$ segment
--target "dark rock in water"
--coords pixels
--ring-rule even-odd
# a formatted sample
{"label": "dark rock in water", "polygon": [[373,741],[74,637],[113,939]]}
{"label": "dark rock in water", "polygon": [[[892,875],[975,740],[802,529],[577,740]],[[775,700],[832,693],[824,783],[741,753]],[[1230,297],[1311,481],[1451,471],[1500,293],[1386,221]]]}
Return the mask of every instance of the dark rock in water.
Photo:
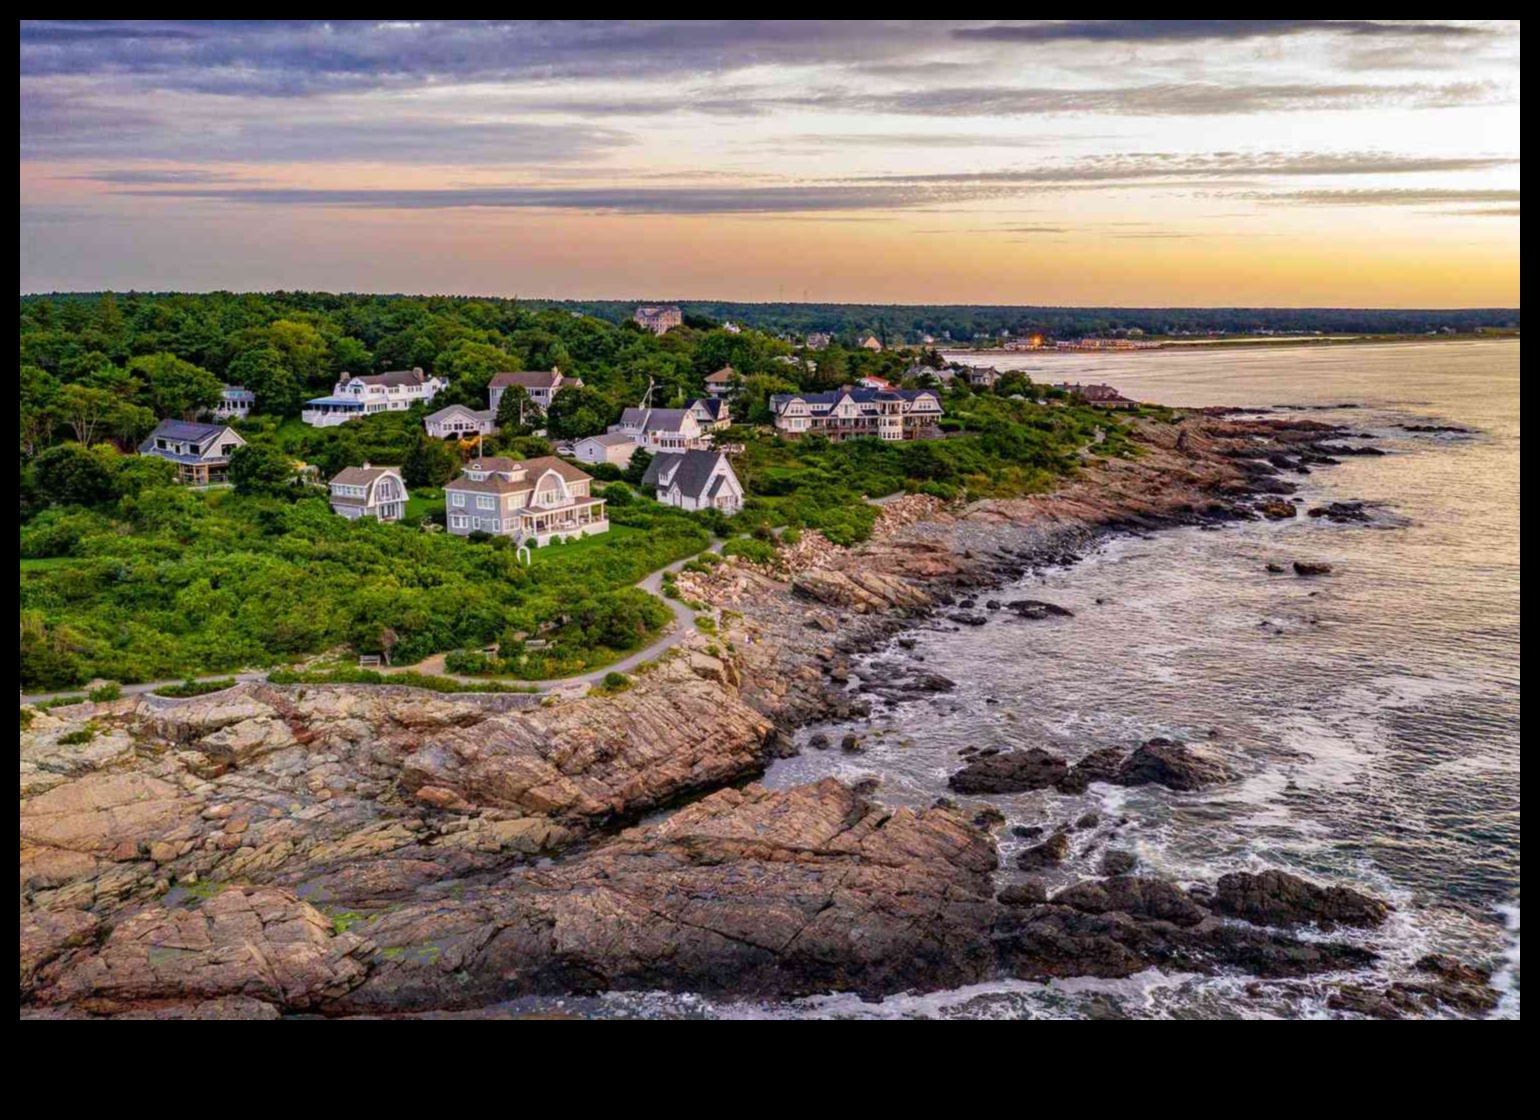
{"label": "dark rock in water", "polygon": [[828,750],[831,745],[830,740],[828,735],[821,732],[813,734],[808,741],[808,746],[813,749],[818,750]]}
{"label": "dark rock in water", "polygon": [[1108,848],[1103,854],[1099,867],[1102,876],[1111,877],[1130,874],[1138,865],[1138,857],[1133,853],[1125,850]]}
{"label": "dark rock in water", "polygon": [[1327,1003],[1329,1008],[1380,1019],[1399,1019],[1413,1016],[1420,1017],[1443,1008],[1470,1015],[1482,1015],[1498,1007],[1499,995],[1491,985],[1491,973],[1486,969],[1468,965],[1442,953],[1422,957],[1416,964],[1417,975],[1389,984],[1381,989],[1360,985],[1344,985],[1329,997]]}
{"label": "dark rock in water", "polygon": [[1355,946],[1326,942],[1311,942],[1247,927],[1203,922],[1186,927],[1167,920],[1137,917],[1121,911],[1094,913],[1052,903],[1004,911],[994,931],[997,954],[1003,969],[1022,979],[1043,980],[1081,976],[1125,977],[1155,966],[1175,971],[1210,972],[1221,967],[1235,967],[1267,979],[1291,978],[1366,967],[1377,959],[1373,952]]}
{"label": "dark rock in water", "polygon": [[1229,774],[1219,762],[1201,756],[1181,743],[1157,737],[1140,746],[1119,770],[1116,782],[1125,785],[1158,784],[1177,791],[1191,791],[1228,780]]}
{"label": "dark rock in water", "polygon": [[1287,570],[1284,565],[1274,562],[1268,562],[1265,569],[1270,573],[1283,573]]}
{"label": "dark rock in water", "polygon": [[979,811],[974,817],[972,822],[976,827],[987,830],[1004,823],[1006,819],[1003,813],[991,806],[987,806]]}
{"label": "dark rock in water", "polygon": [[1380,926],[1391,908],[1382,901],[1350,888],[1335,886],[1322,887],[1280,870],[1269,870],[1258,873],[1236,872],[1221,876],[1217,882],[1212,907],[1216,913],[1258,925],[1286,927],[1312,923],[1329,930],[1339,924],[1357,927]]}
{"label": "dark rock in water", "polygon": [[916,645],[916,638],[909,636],[905,636],[897,639],[897,643],[900,648],[907,650],[913,649]]}
{"label": "dark rock in water", "polygon": [[977,758],[948,779],[949,788],[964,794],[983,794],[1014,793],[1051,787],[1063,780],[1070,770],[1064,760],[1040,748],[1034,748]]}
{"label": "dark rock in water", "polygon": [[1168,921],[1179,926],[1193,926],[1204,920],[1208,913],[1189,898],[1181,888],[1165,880],[1124,875],[1101,880],[1081,882],[1060,891],[1052,898],[1053,904],[1069,906],[1083,912],[1099,914],[1118,912],[1137,917]]}
{"label": "dark rock in water", "polygon": [[914,691],[927,692],[950,692],[956,688],[956,682],[940,674],[929,672],[916,672],[904,681],[904,687]]}
{"label": "dark rock in water", "polygon": [[1013,827],[1011,831],[1013,836],[1024,839],[1031,839],[1042,835],[1047,830],[1042,826],[1036,826],[1018,825]]}
{"label": "dark rock in water", "polygon": [[1322,562],[1294,561],[1293,568],[1296,574],[1302,576],[1318,576],[1330,574],[1333,570],[1332,564]]}
{"label": "dark rock in water", "polygon": [[1371,519],[1362,502],[1330,502],[1325,505],[1311,508],[1307,512],[1311,518],[1323,518],[1335,522],[1367,522]]}
{"label": "dark rock in water", "polygon": [[1094,811],[1090,811],[1085,813],[1075,821],[1075,828],[1079,830],[1090,829],[1096,828],[1100,823],[1100,815]]}
{"label": "dark rock in water", "polygon": [[1405,431],[1415,433],[1421,433],[1470,434],[1472,429],[1451,425],[1419,424],[1401,424],[1400,428]]}
{"label": "dark rock in water", "polygon": [[843,751],[851,753],[860,753],[865,751],[865,747],[860,737],[853,733],[847,733],[841,740],[840,746]]}
{"label": "dark rock in water", "polygon": [[1017,865],[1023,870],[1039,870],[1063,862],[1071,854],[1071,844],[1068,834],[1059,832],[1052,835],[1045,841],[1021,853],[1017,859]]}
{"label": "dark rock in water", "polygon": [[1056,604],[1034,599],[1023,599],[1004,604],[1006,608],[1024,619],[1041,620],[1050,617],[1073,617],[1073,612]]}
{"label": "dark rock in water", "polygon": [[989,599],[985,605],[987,610],[1001,610],[1002,602],[996,599]]}
{"label": "dark rock in water", "polygon": [[950,620],[966,626],[982,626],[986,624],[987,620],[986,616],[974,613],[960,611],[946,615]]}
{"label": "dark rock in water", "polygon": [[850,785],[852,789],[858,796],[868,797],[876,793],[881,785],[881,779],[875,776],[868,776],[857,780]]}
{"label": "dark rock in water", "polygon": [[1058,789],[1065,793],[1084,793],[1091,783],[1097,781],[1111,783],[1115,781],[1125,761],[1125,754],[1115,748],[1101,748],[1091,753],[1069,768],[1068,772],[1058,784]]}
{"label": "dark rock in water", "polygon": [[1258,508],[1263,515],[1270,519],[1278,520],[1294,518],[1297,514],[1297,509],[1292,503],[1279,499],[1271,499],[1259,503]]}
{"label": "dark rock in water", "polygon": [[1322,453],[1333,456],[1363,456],[1378,457],[1386,455],[1385,451],[1377,447],[1322,443],[1317,445],[1317,450]]}
{"label": "dark rock in water", "polygon": [[1029,880],[1022,883],[1010,885],[1000,891],[996,899],[1003,905],[1009,907],[1028,907],[1047,903],[1047,892],[1045,886],[1038,880]]}

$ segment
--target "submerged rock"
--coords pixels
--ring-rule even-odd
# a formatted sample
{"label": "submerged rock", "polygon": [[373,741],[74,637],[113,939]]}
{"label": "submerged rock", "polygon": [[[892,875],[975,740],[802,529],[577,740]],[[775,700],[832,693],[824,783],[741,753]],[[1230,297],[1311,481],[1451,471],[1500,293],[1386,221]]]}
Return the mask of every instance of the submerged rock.
{"label": "submerged rock", "polygon": [[1130,785],[1158,784],[1177,791],[1191,791],[1228,780],[1229,775],[1223,765],[1178,742],[1157,737],[1140,746],[1120,768],[1115,779],[1117,784]]}
{"label": "submerged rock", "polygon": [[1333,571],[1332,565],[1324,562],[1295,561],[1292,566],[1297,575],[1306,577],[1328,575]]}
{"label": "submerged rock", "polygon": [[1065,861],[1071,853],[1071,842],[1067,833],[1057,832],[1041,843],[1021,852],[1017,858],[1017,866],[1023,870],[1040,870]]}

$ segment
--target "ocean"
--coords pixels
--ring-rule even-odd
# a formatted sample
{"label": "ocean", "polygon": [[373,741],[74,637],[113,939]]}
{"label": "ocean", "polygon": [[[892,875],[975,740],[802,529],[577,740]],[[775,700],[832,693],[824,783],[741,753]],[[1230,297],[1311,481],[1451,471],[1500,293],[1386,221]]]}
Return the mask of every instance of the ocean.
{"label": "ocean", "polygon": [[[1329,983],[1391,981],[1434,950],[1493,966],[1502,999],[1496,1017],[1518,1018],[1520,779],[1519,343],[1463,342],[987,357],[986,364],[1026,370],[1035,380],[1109,382],[1131,397],[1174,405],[1236,405],[1316,417],[1374,435],[1387,456],[1353,458],[1298,479],[1305,502],[1363,500],[1375,514],[1369,525],[1306,518],[1110,538],[1078,563],[1030,577],[1000,596],[1028,594],[1069,607],[1074,617],[1028,622],[996,616],[982,629],[929,622],[911,634],[927,668],[960,682],[954,693],[877,709],[869,721],[807,728],[800,734],[865,735],[865,754],[810,750],[772,765],[764,781],[779,788],[827,777],[880,779],[877,801],[924,806],[945,795],[962,747],[1041,747],[1074,758],[1097,746],[1131,747],[1156,735],[1200,743],[1222,755],[1237,780],[1197,794],[1096,786],[1083,798],[1044,792],[957,800],[1002,810],[1000,886],[1019,878],[1012,856],[1035,841],[1012,838],[1010,825],[1055,825],[1094,809],[1107,823],[1049,878],[1050,889],[1092,875],[1107,843],[1137,853],[1143,873],[1208,884],[1227,870],[1281,868],[1312,879],[1355,886],[1392,901],[1396,913],[1382,929],[1352,935],[1382,955],[1374,972],[1287,982],[1149,972],[1120,981],[1007,982],[872,1002],[841,995],[768,1005],[655,994],[619,994],[585,1002],[585,1012],[612,1016],[770,1018],[1324,1018]],[[1330,562],[1333,575],[1312,580],[1266,570],[1299,559]],[[1464,429],[1453,433],[1408,431],[1419,424]]]}

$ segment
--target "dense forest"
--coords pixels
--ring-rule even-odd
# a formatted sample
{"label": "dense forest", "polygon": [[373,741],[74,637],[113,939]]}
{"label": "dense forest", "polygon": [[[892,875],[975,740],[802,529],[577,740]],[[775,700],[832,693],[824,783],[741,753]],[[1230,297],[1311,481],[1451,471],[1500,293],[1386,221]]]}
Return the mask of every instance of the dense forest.
{"label": "dense forest", "polygon": [[[947,390],[946,440],[917,443],[782,441],[766,428],[770,393],[835,387],[870,372],[909,384],[928,383],[942,359],[932,351],[872,352],[834,344],[813,354],[759,330],[732,331],[696,317],[662,337],[579,312],[498,300],[279,293],[210,295],[111,294],[20,300],[20,634],[23,689],[74,687],[96,677],[129,682],[301,661],[319,654],[383,653],[403,665],[433,654],[500,644],[504,673],[534,680],[600,666],[647,641],[668,616],[662,604],[631,586],[646,572],[704,549],[713,533],[745,556],[775,549],[774,527],[820,530],[840,544],[868,535],[876,510],[861,498],[908,489],[949,497],[1024,494],[1050,485],[1093,440],[1099,454],[1128,454],[1116,416],[1061,400],[1017,373],[987,392]],[[442,523],[442,487],[471,449],[426,437],[421,405],[318,430],[297,419],[303,400],[329,391],[338,375],[419,366],[451,381],[430,408],[457,401],[484,408],[487,381],[498,370],[560,368],[585,384],[559,393],[546,415],[520,427],[513,396],[504,398],[503,429],[485,448],[518,457],[550,454],[552,440],[601,432],[652,385],[657,405],[683,404],[701,393],[705,376],[727,364],[741,377],[730,440],[750,499],[738,517],[683,513],[634,490],[647,456],[640,453],[627,471],[595,466],[609,504],[611,533],[540,550],[531,565],[520,564],[505,538],[456,538],[430,530]],[[231,457],[231,488],[198,491],[173,484],[168,464],[133,452],[161,419],[198,417],[217,401],[222,384],[240,384],[256,392],[256,411],[236,425],[249,443]],[[401,523],[351,522],[331,514],[320,479],[362,462],[399,465],[413,494]]]}

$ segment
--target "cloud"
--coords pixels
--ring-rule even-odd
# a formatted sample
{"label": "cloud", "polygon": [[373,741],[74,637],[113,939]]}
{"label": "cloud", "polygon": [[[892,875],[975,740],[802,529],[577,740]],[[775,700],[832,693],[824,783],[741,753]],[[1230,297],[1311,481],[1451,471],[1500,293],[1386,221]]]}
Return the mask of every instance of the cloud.
{"label": "cloud", "polygon": [[549,209],[628,214],[772,214],[907,209],[993,196],[999,192],[989,188],[965,185],[934,186],[895,182],[869,185],[705,186],[571,188],[535,187],[468,187],[427,190],[259,187],[203,187],[131,190],[119,193],[142,198],[196,199],[254,205],[399,210],[434,210],[476,208]]}
{"label": "cloud", "polygon": [[1519,203],[1519,189],[1411,188],[1383,188],[1347,190],[1307,190],[1280,192],[1264,192],[1237,196],[1259,201],[1311,205],[1391,206],[1441,204]]}
{"label": "cloud", "polygon": [[1519,165],[1517,157],[1475,156],[1408,156],[1377,152],[1284,152],[1238,153],[1233,152],[1192,155],[1165,153],[1139,153],[1094,157],[1067,164],[1044,164],[1028,168],[920,174],[899,177],[911,182],[1008,183],[1055,185],[1186,180],[1245,177],[1294,177],[1440,173],[1482,171]]}
{"label": "cloud", "polygon": [[1182,43],[1223,40],[1230,41],[1324,33],[1369,38],[1424,38],[1455,39],[1488,34],[1484,28],[1439,22],[1401,22],[1397,21],[1284,19],[1266,20],[1224,19],[1197,20],[1147,19],[1143,20],[1074,20],[1000,24],[956,29],[952,33],[957,39],[1009,43],[1091,42],[1102,43]]}
{"label": "cloud", "polygon": [[1276,112],[1353,110],[1382,107],[1449,108],[1490,102],[1505,95],[1496,84],[1482,80],[1433,85],[1422,83],[1390,84],[1231,84],[1192,82],[1078,89],[1001,86],[972,86],[911,89],[884,96],[837,94],[810,95],[791,102],[808,107],[942,117],[991,117],[1072,114],[1115,114],[1127,116],[1222,116]]}

